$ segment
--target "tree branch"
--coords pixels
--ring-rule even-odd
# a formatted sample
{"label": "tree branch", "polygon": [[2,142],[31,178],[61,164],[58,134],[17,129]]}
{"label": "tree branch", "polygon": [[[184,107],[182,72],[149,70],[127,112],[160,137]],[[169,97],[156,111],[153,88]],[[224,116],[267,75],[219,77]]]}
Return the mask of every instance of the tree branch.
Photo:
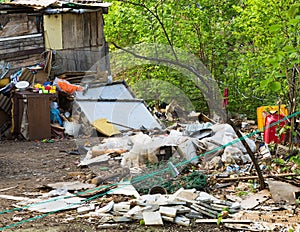
{"label": "tree branch", "polygon": [[206,79],[210,79],[214,81],[212,78],[203,76],[198,72],[196,68],[189,65],[184,64],[178,61],[161,58],[144,56],[137,54],[134,52],[119,46],[115,43],[111,42],[116,48],[126,52],[130,54],[139,59],[141,59],[155,62],[156,63],[163,63],[180,67],[190,72],[200,79],[201,81],[201,85],[204,85],[204,87],[199,85],[199,84],[195,82],[195,86],[199,89],[200,89],[202,93],[206,98],[207,101],[210,101],[211,104],[208,104],[220,113],[219,117],[220,116],[224,121],[226,117],[227,116],[223,113],[223,109],[219,108],[221,107],[221,103],[219,104],[214,101],[213,102],[214,97],[212,89],[213,86],[211,86],[208,84]]}
{"label": "tree branch", "polygon": [[157,7],[158,3],[155,8],[156,13],[154,12],[148,7],[144,4],[140,3],[137,3],[125,0],[120,0],[121,2],[129,4],[136,6],[141,7],[145,9],[153,16],[154,16],[160,25],[168,42],[168,43],[170,46],[173,54],[176,60],[178,61],[178,58],[174,49],[173,43],[172,42],[169,36],[164,24],[160,18],[158,14]]}

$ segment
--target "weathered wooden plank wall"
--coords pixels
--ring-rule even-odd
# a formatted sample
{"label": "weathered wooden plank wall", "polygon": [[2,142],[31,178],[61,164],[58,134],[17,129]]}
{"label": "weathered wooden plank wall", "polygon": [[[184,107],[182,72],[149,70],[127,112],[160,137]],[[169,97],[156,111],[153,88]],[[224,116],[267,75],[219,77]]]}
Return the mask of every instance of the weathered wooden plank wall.
{"label": "weathered wooden plank wall", "polygon": [[9,62],[11,66],[11,72],[15,71],[25,66],[32,65],[41,61],[41,54],[44,50],[44,39],[42,34],[37,34],[34,36],[28,36],[5,38],[0,38],[0,60],[4,60],[5,62]]}
{"label": "weathered wooden plank wall", "polygon": [[[62,73],[68,71],[81,71],[96,70],[95,65],[97,65],[97,70],[101,70],[103,71],[107,70],[107,61],[104,57],[105,51],[104,52],[105,48],[106,47],[102,46],[98,48],[96,47],[92,48],[78,49],[58,50],[56,53],[56,73]],[[94,66],[93,70],[91,68]]]}
{"label": "weathered wooden plank wall", "polygon": [[32,65],[41,61],[41,54],[44,50],[44,39],[42,34],[38,34],[41,30],[41,26],[40,22],[41,18],[41,15],[37,14],[19,13],[14,14],[0,14],[0,60],[10,63],[11,67],[10,74],[25,66]]}
{"label": "weathered wooden plank wall", "polygon": [[41,17],[37,14],[17,13],[19,14],[0,14],[0,38],[10,37],[37,33],[40,31],[39,19],[37,18]]}
{"label": "weathered wooden plank wall", "polygon": [[62,50],[57,50],[56,55],[57,66],[56,73],[60,73],[68,71],[85,71],[89,70],[97,63],[99,63],[98,68],[103,71],[107,69],[107,60],[103,59],[106,53],[103,26],[103,17],[101,12],[92,12],[94,13],[74,14],[64,14],[62,20],[62,26],[63,48]]}
{"label": "weathered wooden plank wall", "polygon": [[62,26],[63,48],[65,49],[82,48],[86,47],[101,46],[104,44],[103,20],[102,12],[92,12],[94,13],[74,14],[64,14],[62,20]]}

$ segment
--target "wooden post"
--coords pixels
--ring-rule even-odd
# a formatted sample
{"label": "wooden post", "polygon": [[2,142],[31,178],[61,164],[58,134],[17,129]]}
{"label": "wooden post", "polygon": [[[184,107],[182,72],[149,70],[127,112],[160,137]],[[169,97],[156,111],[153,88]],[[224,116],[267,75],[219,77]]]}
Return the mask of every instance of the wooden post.
{"label": "wooden post", "polygon": [[248,144],[244,138],[242,137],[244,137],[237,127],[235,126],[233,122],[229,119],[228,122],[233,128],[239,138],[241,138],[241,141],[245,148],[246,148],[247,152],[249,155],[255,167],[257,173],[260,186],[260,188],[258,189],[262,190],[266,188],[266,184],[265,184],[263,175],[262,174],[261,170],[255,157],[254,154],[250,148]]}

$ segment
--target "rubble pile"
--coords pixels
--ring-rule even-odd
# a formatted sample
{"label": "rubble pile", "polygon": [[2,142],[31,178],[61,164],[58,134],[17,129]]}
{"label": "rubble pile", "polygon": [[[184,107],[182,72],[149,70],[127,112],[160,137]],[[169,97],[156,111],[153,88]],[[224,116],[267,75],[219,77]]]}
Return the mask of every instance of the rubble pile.
{"label": "rubble pile", "polygon": [[131,222],[132,221],[137,220],[146,225],[163,225],[164,222],[172,222],[180,225],[189,226],[192,219],[227,217],[231,213],[237,212],[239,209],[239,204],[233,204],[229,202],[219,200],[216,198],[204,192],[199,192],[194,189],[186,190],[182,188],[171,195],[164,195],[160,194],[148,195],[143,195],[136,199],[125,202],[114,203],[113,201],[110,202],[102,208],[97,207],[86,214],[84,214],[81,208],[76,209],[82,214],[78,217],[90,217],[99,219],[99,223],[101,228],[105,227],[109,223]]}
{"label": "rubble pile", "polygon": [[[290,121],[284,118],[289,115],[286,107],[280,103],[275,107],[263,106],[257,109],[259,131],[255,131],[255,122],[238,119],[241,128],[237,128],[232,119],[226,122],[216,122],[202,113],[188,112],[173,99],[162,109],[154,108],[152,112],[143,99],[137,99],[124,81],[113,82],[107,58],[104,64],[99,64],[95,51],[102,57],[107,57],[106,43],[102,33],[82,33],[83,38],[70,40],[67,32],[70,28],[79,33],[83,28],[80,17],[86,13],[85,22],[93,32],[96,21],[102,22],[102,13],[106,12],[110,3],[88,2],[61,3],[61,8],[52,2],[43,6],[33,4],[30,8],[44,11],[38,14],[40,18],[31,14],[24,26],[36,25],[37,32],[65,31],[66,38],[58,38],[31,31],[28,35],[17,36],[7,35],[2,42],[8,44],[8,37],[18,42],[11,42],[12,54],[29,54],[42,51],[43,58],[37,63],[11,70],[10,63],[0,61],[0,137],[38,141],[53,143],[56,139],[73,138],[77,146],[75,151],[66,153],[77,155],[75,164],[82,173],[69,173],[69,179],[76,182],[63,182],[48,184],[46,192],[40,188],[34,193],[20,193],[27,196],[0,195],[0,198],[16,201],[13,209],[1,213],[22,211],[21,217],[14,216],[13,221],[24,221],[64,211],[72,211],[72,216],[65,214],[60,220],[68,223],[78,219],[95,223],[99,229],[119,227],[121,223],[129,223],[134,222],[143,226],[162,226],[168,223],[190,227],[198,223],[223,223],[226,228],[238,230],[261,231],[300,231],[299,218],[300,181],[299,176],[300,171],[298,118],[291,124],[289,130],[295,126],[294,137],[288,138],[284,132],[284,128]],[[89,71],[80,71],[57,73],[55,58],[60,58],[69,67],[80,66],[80,70],[85,70],[88,65],[95,63],[95,67],[89,67]],[[10,14],[10,7],[18,9],[23,3],[4,1],[4,14]],[[49,45],[54,44],[61,49],[44,51],[46,40]],[[88,51],[89,43],[103,44],[103,49],[96,49],[90,44],[91,51]],[[9,20],[2,26],[11,27],[20,23]],[[26,214],[35,213],[39,215],[29,219],[21,218]],[[228,102],[228,88],[224,93],[226,106]],[[166,128],[162,121],[174,124]],[[70,45],[76,40],[85,44]],[[56,14],[65,16],[55,20]],[[61,47],[57,45],[56,41],[62,41]],[[25,44],[28,50],[20,50]],[[250,132],[246,137],[242,132]],[[47,17],[41,17],[46,13]]]}
{"label": "rubble pile", "polygon": [[[201,122],[199,113],[187,114],[172,101],[163,116],[157,113],[153,116],[142,99],[135,99],[125,82],[116,82],[108,83],[98,82],[76,85],[57,77],[50,83],[37,84],[32,70],[24,69],[11,76],[12,80],[6,84],[10,87],[4,91],[12,91],[15,95],[14,101],[20,97],[29,99],[24,111],[19,112],[16,104],[14,111],[29,117],[15,117],[15,132],[22,132],[23,138],[34,138],[33,134],[28,133],[35,122],[30,116],[30,106],[37,103],[33,100],[37,95],[42,103],[46,95],[50,110],[45,116],[52,121],[47,125],[49,137],[56,138],[70,137],[75,139],[77,148],[67,154],[78,155],[77,167],[83,170],[80,174],[70,173],[69,179],[77,181],[48,184],[52,191],[31,193],[35,198],[0,195],[1,198],[19,201],[14,206],[27,212],[52,213],[73,210],[72,217],[66,216],[64,220],[68,222],[79,219],[95,223],[99,229],[110,228],[119,228],[120,224],[135,222],[143,226],[162,226],[169,222],[181,226],[192,226],[198,223],[223,223],[226,228],[242,230],[261,231],[279,229],[288,229],[299,230],[299,175],[299,162],[290,158],[298,152],[297,148],[289,155],[289,148],[280,143],[282,139],[269,132],[268,143],[261,139],[258,132],[247,126],[251,122],[241,122],[241,131],[231,124],[215,122],[202,114],[205,121]],[[290,216],[276,218],[279,224],[274,225],[272,217],[262,217],[270,213],[280,215],[286,214]],[[164,128],[157,115],[174,123],[171,127]],[[185,118],[181,121],[176,119],[176,107]],[[35,84],[23,88],[19,83],[25,80]],[[42,141],[54,142],[54,140],[43,139]],[[245,136],[240,131],[251,133]],[[263,184],[268,185],[268,191]]]}

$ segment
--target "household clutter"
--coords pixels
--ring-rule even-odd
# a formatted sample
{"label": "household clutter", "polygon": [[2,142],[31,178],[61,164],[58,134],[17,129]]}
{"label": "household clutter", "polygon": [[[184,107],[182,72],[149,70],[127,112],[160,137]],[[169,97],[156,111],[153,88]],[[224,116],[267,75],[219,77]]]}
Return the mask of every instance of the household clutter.
{"label": "household clutter", "polygon": [[[161,226],[167,223],[174,223],[180,226],[191,226],[198,223],[222,223],[226,228],[256,231],[287,229],[299,230],[299,195],[300,191],[299,164],[290,159],[293,154],[299,153],[299,147],[295,147],[292,151],[284,144],[286,137],[285,133],[277,134],[278,123],[281,129],[288,123],[287,112],[284,106],[258,108],[258,117],[264,131],[256,129],[255,122],[248,120],[217,123],[201,113],[187,112],[184,121],[176,117],[176,101],[172,101],[163,112],[150,112],[143,99],[136,99],[124,81],[111,83],[95,80],[87,81],[92,73],[63,74],[57,77],[52,76],[45,68],[51,65],[52,55],[50,51],[44,63],[23,69],[5,79],[1,92],[13,98],[11,131],[17,136],[32,140],[42,140],[48,142],[66,137],[75,139],[77,147],[73,153],[79,157],[78,167],[84,170],[88,167],[90,171],[85,174],[75,176],[76,181],[49,184],[45,190],[44,186],[35,193],[25,197],[16,197],[8,195],[0,195],[1,198],[16,200],[16,210],[25,210],[29,212],[48,213],[72,210],[77,210],[71,215],[66,215],[65,221],[71,222],[77,218],[97,223],[99,229],[110,228],[120,228],[121,223],[135,222],[147,226]],[[4,77],[10,66],[5,63],[2,67]],[[162,119],[173,123],[168,128],[162,123]],[[276,225],[273,217],[268,214],[277,214]],[[268,189],[260,183],[268,184]],[[15,218],[21,222],[24,218]],[[288,217],[287,212],[293,212]]]}

